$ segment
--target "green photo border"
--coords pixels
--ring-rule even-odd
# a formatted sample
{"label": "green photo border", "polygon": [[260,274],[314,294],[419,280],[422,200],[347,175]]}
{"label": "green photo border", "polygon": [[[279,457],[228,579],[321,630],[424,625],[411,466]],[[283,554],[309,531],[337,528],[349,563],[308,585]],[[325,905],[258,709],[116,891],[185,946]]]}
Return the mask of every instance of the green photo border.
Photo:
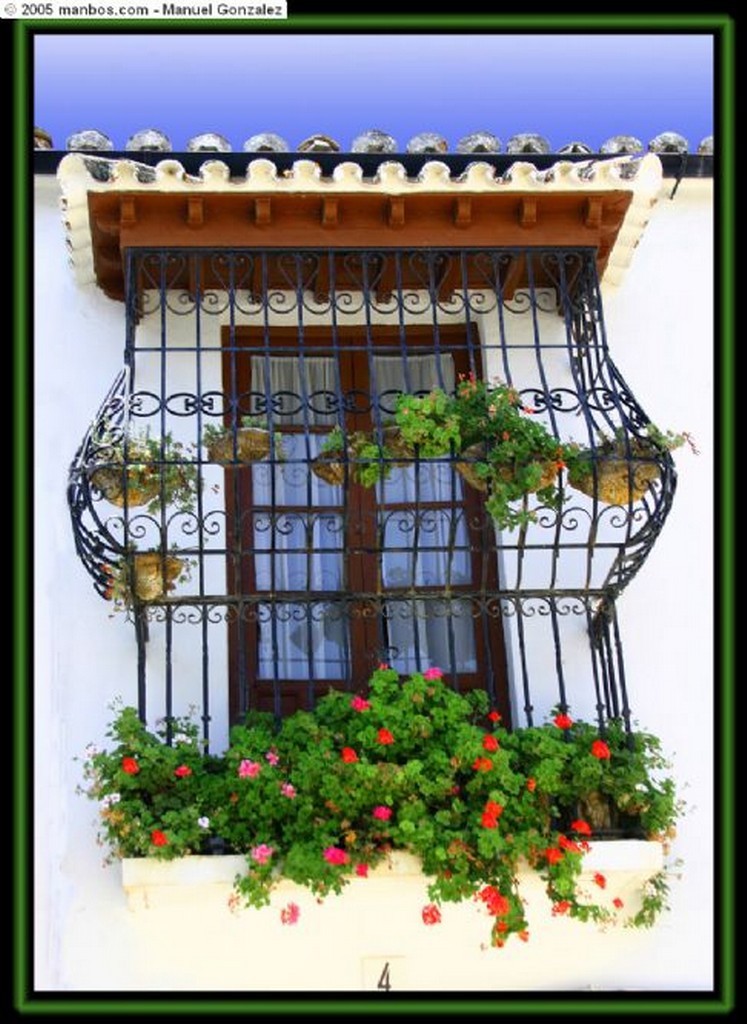
{"label": "green photo border", "polygon": [[[4,24],[12,30],[13,52],[12,72],[14,204],[13,243],[13,597],[12,620],[13,650],[13,1007],[17,1013],[30,1015],[211,1014],[279,1015],[356,1014],[504,1015],[509,1014],[724,1014],[735,1006],[734,806],[735,802],[733,629],[734,625],[734,394],[735,276],[735,24],[728,15],[542,14],[511,15],[331,14],[291,13],[287,21],[256,22],[204,21],[18,21]],[[317,32],[331,30],[390,32],[415,29],[424,31],[543,32],[656,32],[712,34],[717,44],[715,181],[717,210],[716,343],[716,427],[720,448],[715,500],[718,547],[714,554],[717,574],[716,761],[715,817],[718,824],[716,855],[716,983],[714,992],[577,994],[486,993],[409,993],[396,996],[309,993],[296,998],[289,994],[183,993],[48,993],[34,991],[32,936],[33,883],[32,814],[33,806],[32,729],[34,706],[32,636],[33,560],[31,470],[33,463],[33,350],[32,280],[33,168],[31,164],[33,38],[39,33],[131,32]],[[301,0],[289,0],[289,7],[301,6]]]}

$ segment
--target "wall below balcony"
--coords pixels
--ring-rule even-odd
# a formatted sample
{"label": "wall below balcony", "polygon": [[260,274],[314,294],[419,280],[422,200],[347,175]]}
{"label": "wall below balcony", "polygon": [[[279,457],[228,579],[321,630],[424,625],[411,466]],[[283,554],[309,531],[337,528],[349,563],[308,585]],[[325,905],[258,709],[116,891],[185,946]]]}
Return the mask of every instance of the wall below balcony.
{"label": "wall below balcony", "polygon": [[698,991],[712,988],[713,774],[712,513],[713,419],[712,260],[712,195],[709,181],[682,181],[674,201],[660,200],[622,286],[605,298],[605,321],[613,355],[644,409],[662,426],[693,431],[702,453],[697,457],[676,453],[679,481],[672,512],[648,562],[622,599],[619,609],[631,702],[641,726],[659,735],[672,758],[690,810],[681,823],[673,855],[683,859],[682,878],[672,882],[672,910],[649,932],[618,928],[601,933],[592,927],[550,916],[541,899],[530,942],[483,950],[488,923],[473,906],[445,907],[441,926],[426,928],[418,916],[426,900],[422,880],[384,880],[367,888],[358,884],[341,898],[302,904],[302,919],[293,927],[281,926],[277,905],[267,917],[229,914],[222,896],[208,914],[203,901],[133,911],[122,888],[120,866],[102,867],[103,851],[94,845],[96,807],[75,793],[86,743],[103,745],[113,697],[134,701],[133,628],[120,618],[111,620],[74,553],[65,496],[67,468],[91,418],[123,363],[124,307],[104,297],[94,286],[78,287],[67,264],[55,180],[38,180],[34,241],[38,277],[35,314],[35,520],[34,580],[35,626],[35,982],[39,991],[139,991],[144,988],[254,991],[272,984],[281,990],[310,987],[350,991],[370,984],[361,958],[401,955],[410,987],[490,991]]}

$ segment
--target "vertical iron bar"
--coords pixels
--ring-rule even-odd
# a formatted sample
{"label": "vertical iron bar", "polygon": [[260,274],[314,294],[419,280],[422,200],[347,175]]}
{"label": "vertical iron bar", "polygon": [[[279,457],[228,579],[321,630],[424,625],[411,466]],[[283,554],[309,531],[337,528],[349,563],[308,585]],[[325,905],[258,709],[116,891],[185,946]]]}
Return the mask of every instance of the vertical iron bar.
{"label": "vertical iron bar", "polygon": [[[195,383],[196,397],[195,408],[197,433],[196,444],[196,461],[197,483],[196,489],[198,564],[198,581],[199,595],[203,598],[206,592],[205,570],[204,515],[203,494],[204,472],[202,454],[203,413],[202,402],[202,361],[203,357],[202,334],[202,288],[203,256],[201,252],[196,252],[193,256],[195,271]],[[202,702],[201,717],[205,752],[209,751],[210,725],[209,647],[208,638],[208,606],[204,601],[201,605],[200,627],[201,633],[201,684]]]}
{"label": "vertical iron bar", "polygon": [[[343,437],[347,439],[347,414],[345,397],[342,386],[342,369],[339,333],[336,264],[334,250],[327,250],[330,309],[332,353],[337,419],[337,424],[343,432]],[[349,595],[352,589],[350,577],[350,554],[347,541],[350,529],[350,504],[346,499],[349,482],[349,466],[347,458],[343,459],[344,473],[342,505],[338,509],[342,542],[339,556],[341,560],[341,584],[344,592]],[[353,686],[352,665],[352,657],[349,622],[349,606],[338,598],[337,609],[346,613],[342,617],[342,625],[343,649],[342,654],[345,676],[346,689],[351,690]]]}
{"label": "vertical iron bar", "polygon": [[524,697],[524,712],[527,727],[533,727],[533,707],[531,696],[527,658],[526,640],[524,626],[524,609],[523,604],[525,599],[518,595],[513,599],[516,612],[517,632],[518,639],[522,681],[522,689]]}

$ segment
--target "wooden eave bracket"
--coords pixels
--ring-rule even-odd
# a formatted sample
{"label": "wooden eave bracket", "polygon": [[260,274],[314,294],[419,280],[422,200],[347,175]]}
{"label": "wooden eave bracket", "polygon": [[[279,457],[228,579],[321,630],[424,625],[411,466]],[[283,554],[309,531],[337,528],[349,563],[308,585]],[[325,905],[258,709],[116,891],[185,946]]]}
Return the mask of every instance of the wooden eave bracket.
{"label": "wooden eave bracket", "polygon": [[520,202],[518,217],[519,223],[522,228],[530,228],[535,226],[537,222],[537,200],[533,197],[523,197]]}
{"label": "wooden eave bracket", "polygon": [[324,228],[331,228],[336,226],[339,222],[339,200],[335,197],[325,197],[322,201],[322,208],[321,223]]}
{"label": "wooden eave bracket", "polygon": [[390,228],[400,228],[404,226],[405,222],[405,201],[404,197],[393,197],[389,199],[387,206],[387,221]]}
{"label": "wooden eave bracket", "polygon": [[197,228],[201,227],[204,223],[204,198],[197,196],[191,196],[187,198],[187,223],[190,227]]}
{"label": "wooden eave bracket", "polygon": [[271,223],[272,201],[270,197],[256,197],[254,200],[254,221],[257,226],[266,226]]}

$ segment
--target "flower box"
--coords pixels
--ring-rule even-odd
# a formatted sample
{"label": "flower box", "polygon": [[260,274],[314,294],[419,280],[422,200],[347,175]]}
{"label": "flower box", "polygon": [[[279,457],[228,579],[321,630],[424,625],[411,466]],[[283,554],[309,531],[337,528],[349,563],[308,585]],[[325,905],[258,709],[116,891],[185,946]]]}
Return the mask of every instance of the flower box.
{"label": "flower box", "polygon": [[[149,857],[121,859],[122,886],[131,910],[142,910],[204,900],[220,900],[228,906],[236,877],[246,871],[246,858],[239,855],[208,856],[195,855],[167,861]],[[638,910],[644,885],[663,870],[664,852],[661,842],[644,840],[610,840],[590,843],[578,882],[579,890],[592,893],[594,900],[612,906],[617,899],[624,904],[621,920]],[[351,877],[341,896],[328,895],[325,903],[349,899],[351,904],[368,891],[376,891],[377,900],[396,899],[403,885],[419,889],[424,900],[429,879],[423,872],[419,858],[404,851],[392,851],[385,860],[370,870],[367,878]],[[300,903],[314,901],[306,888],[281,878],[273,892],[273,903],[280,905],[292,899]],[[525,865],[519,870],[519,883],[524,895],[531,899],[532,890],[537,889],[538,905],[543,902],[539,891],[544,884],[536,871]],[[241,915],[277,915],[277,906],[271,905],[264,909],[241,908]],[[602,895],[594,878],[600,875],[606,880]],[[443,911],[445,916],[451,912],[448,904]]]}

